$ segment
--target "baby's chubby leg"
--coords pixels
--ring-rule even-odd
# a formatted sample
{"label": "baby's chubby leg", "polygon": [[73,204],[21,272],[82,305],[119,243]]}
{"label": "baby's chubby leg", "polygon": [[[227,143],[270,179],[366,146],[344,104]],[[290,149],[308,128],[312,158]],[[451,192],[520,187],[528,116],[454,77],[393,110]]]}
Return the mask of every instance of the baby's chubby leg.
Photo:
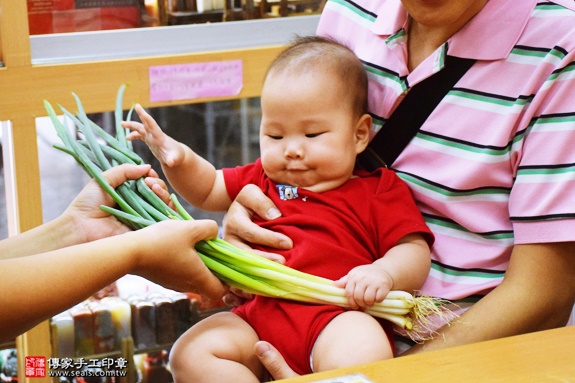
{"label": "baby's chubby leg", "polygon": [[259,339],[253,328],[237,315],[230,312],[225,312],[212,315],[196,324],[182,335],[175,343],[170,354],[170,367],[176,383],[192,382],[196,383],[207,382],[259,382],[265,370],[254,353],[254,345]]}
{"label": "baby's chubby leg", "polygon": [[364,312],[356,311],[346,311],[333,319],[320,334],[314,346],[312,355],[314,372],[324,371],[386,359],[393,358],[393,350],[386,333],[377,320]]}

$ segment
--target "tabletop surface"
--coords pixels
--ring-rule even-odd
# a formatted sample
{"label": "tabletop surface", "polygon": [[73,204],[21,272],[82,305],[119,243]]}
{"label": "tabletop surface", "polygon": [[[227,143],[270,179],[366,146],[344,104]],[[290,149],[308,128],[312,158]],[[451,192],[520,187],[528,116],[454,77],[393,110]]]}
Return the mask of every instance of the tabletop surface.
{"label": "tabletop surface", "polygon": [[308,375],[290,379],[281,380],[282,383],[302,383],[307,382],[336,383],[403,382],[417,383],[426,382],[489,382],[575,382],[575,325],[567,327],[489,341],[437,351],[408,356],[357,366]]}

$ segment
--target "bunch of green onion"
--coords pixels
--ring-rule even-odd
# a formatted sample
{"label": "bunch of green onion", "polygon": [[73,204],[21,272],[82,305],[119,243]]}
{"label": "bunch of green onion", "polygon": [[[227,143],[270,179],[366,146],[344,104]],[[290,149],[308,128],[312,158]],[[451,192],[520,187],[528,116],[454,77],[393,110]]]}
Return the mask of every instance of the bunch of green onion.
{"label": "bunch of green onion", "polygon": [[[147,186],[142,178],[128,181],[114,190],[100,174],[106,170],[122,163],[139,164],[145,163],[141,157],[133,151],[131,144],[126,138],[126,130],[120,125],[123,120],[122,100],[126,85],[122,85],[117,94],[115,109],[115,118],[116,136],[112,136],[88,118],[78,96],[73,93],[78,110],[75,114],[58,105],[64,115],[73,121],[79,134],[72,136],[60,120],[50,103],[45,100],[44,105],[57,132],[64,145],[53,146],[73,156],[89,175],[116,201],[118,209],[101,205],[101,209],[113,215],[132,229],[136,230],[166,219],[189,220],[193,219],[182,206],[175,195],[171,194],[171,199],[176,209],[172,209]],[[349,308],[344,289],[335,286],[332,280],[304,273],[254,254],[234,246],[221,239],[217,239],[202,241],[196,245],[196,250],[209,269],[221,280],[228,285],[254,294],[317,304],[329,304]],[[430,317],[434,315],[444,315],[446,311],[443,300],[429,297],[417,297],[402,291],[391,291],[383,301],[372,306],[366,312],[373,316],[388,320],[413,335],[425,331]],[[128,112],[127,121],[131,116],[133,108]]]}

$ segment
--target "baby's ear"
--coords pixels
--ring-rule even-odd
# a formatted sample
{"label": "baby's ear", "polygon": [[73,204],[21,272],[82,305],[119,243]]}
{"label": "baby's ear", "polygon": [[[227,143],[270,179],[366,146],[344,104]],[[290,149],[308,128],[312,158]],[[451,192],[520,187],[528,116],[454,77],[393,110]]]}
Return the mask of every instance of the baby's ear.
{"label": "baby's ear", "polygon": [[356,153],[358,154],[365,150],[369,142],[372,123],[372,117],[368,114],[363,114],[358,120],[356,124],[354,132],[354,136],[356,144]]}

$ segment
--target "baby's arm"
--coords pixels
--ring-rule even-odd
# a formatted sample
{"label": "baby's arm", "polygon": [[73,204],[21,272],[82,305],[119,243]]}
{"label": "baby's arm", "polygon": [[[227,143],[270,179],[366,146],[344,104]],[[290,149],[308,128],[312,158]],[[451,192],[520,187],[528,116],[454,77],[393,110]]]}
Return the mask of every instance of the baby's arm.
{"label": "baby's arm", "polygon": [[355,267],[345,276],[335,282],[337,286],[345,288],[347,298],[352,309],[367,308],[384,299],[391,290],[400,290],[411,292],[421,287],[429,273],[431,263],[429,246],[421,234],[409,234],[403,238],[381,258],[371,264]]}
{"label": "baby's arm", "polygon": [[178,194],[191,204],[203,210],[218,211],[226,211],[232,202],[227,193],[222,171],[216,169],[211,163],[199,156],[187,146],[175,140],[163,132],[154,119],[140,105],[136,104],[135,109],[142,122],[128,121],[122,122],[123,127],[132,130],[127,139],[139,139],[145,142],[151,150],[153,154],[160,162],[163,170],[170,184]]}

